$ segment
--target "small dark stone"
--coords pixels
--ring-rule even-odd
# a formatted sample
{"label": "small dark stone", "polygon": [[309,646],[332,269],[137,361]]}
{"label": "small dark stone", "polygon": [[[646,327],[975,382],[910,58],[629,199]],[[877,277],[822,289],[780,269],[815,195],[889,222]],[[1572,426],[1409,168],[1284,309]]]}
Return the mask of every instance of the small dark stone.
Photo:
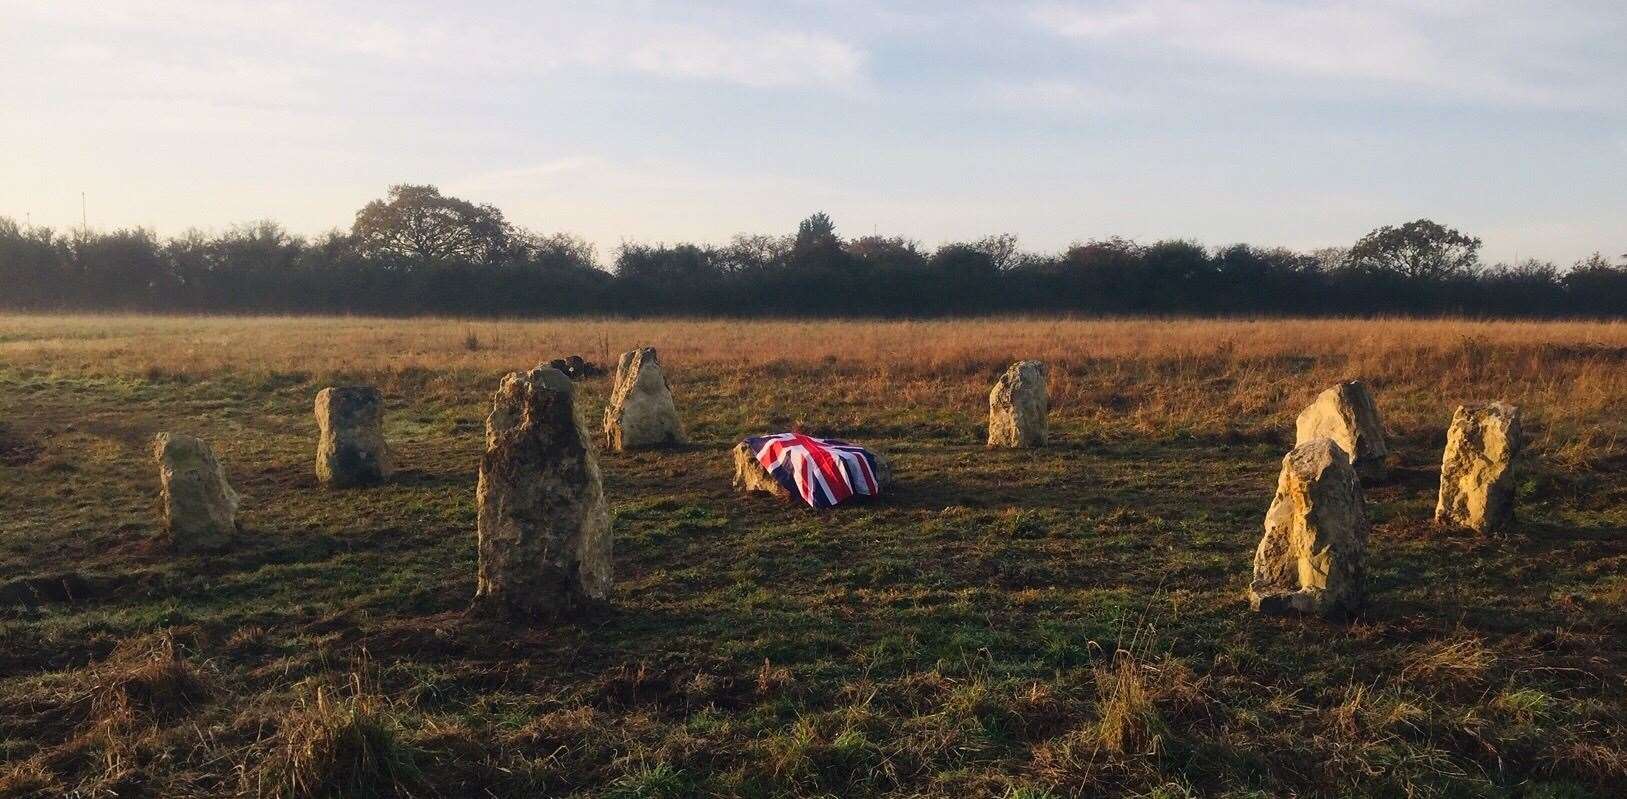
{"label": "small dark stone", "polygon": [[586,378],[605,374],[603,369],[578,355],[571,355],[564,358],[557,358],[549,361],[548,365],[564,374],[573,381],[579,381]]}

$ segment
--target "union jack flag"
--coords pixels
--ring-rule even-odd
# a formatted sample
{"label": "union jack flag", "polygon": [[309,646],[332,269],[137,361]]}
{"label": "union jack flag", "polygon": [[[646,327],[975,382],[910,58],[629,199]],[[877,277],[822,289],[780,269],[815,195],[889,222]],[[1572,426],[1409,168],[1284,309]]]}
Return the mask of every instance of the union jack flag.
{"label": "union jack flag", "polygon": [[797,494],[813,508],[831,508],[856,496],[876,496],[881,491],[876,476],[875,456],[862,447],[834,439],[819,439],[796,432],[745,438],[745,442],[761,465],[786,489]]}

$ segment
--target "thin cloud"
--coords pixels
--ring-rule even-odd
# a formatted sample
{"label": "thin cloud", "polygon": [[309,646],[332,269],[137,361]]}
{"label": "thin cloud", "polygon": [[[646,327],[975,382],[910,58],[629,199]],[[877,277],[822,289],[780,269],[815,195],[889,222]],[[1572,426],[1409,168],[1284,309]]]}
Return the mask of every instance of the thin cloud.
{"label": "thin cloud", "polygon": [[1154,107],[1150,99],[1119,87],[1067,78],[986,80],[976,87],[976,96],[999,106],[1017,110],[1043,112],[1053,114],[1090,116],[1148,110]]}
{"label": "thin cloud", "polygon": [[651,31],[631,45],[625,56],[626,66],[651,74],[675,77],[721,80],[755,87],[779,87],[803,84],[834,86],[851,85],[859,78],[863,64],[863,55],[851,45],[823,36],[778,32],[762,34],[728,36],[698,29]]}
{"label": "thin cloud", "polygon": [[[1601,21],[1547,4],[1487,3],[1470,0],[1431,3],[1371,2],[1300,3],[1271,0],[1147,0],[1143,2],[1077,3],[1049,2],[1029,7],[1028,20],[1043,31],[1121,53],[1191,57],[1292,78],[1373,83],[1433,90],[1470,99],[1529,105],[1600,105],[1620,95],[1608,88],[1610,65],[1569,61],[1554,54],[1578,51],[1578,39],[1600,29]],[[1575,24],[1555,24],[1555,17],[1570,17]]]}
{"label": "thin cloud", "polygon": [[494,187],[510,188],[515,184],[591,170],[604,170],[612,165],[601,157],[584,155],[563,157],[532,165],[509,168],[483,173],[456,181],[452,187],[462,190],[476,190]]}
{"label": "thin cloud", "polygon": [[189,52],[210,61],[221,51],[262,53],[262,60],[320,59],[336,68],[412,66],[504,74],[532,74],[570,67],[587,67],[680,80],[714,81],[752,87],[845,87],[862,80],[866,56],[856,45],[828,34],[782,29],[741,17],[715,15],[702,21],[666,19],[654,14],[630,15],[613,7],[551,3],[494,9],[480,15],[463,8],[402,9],[384,17],[366,9],[300,2],[243,5],[195,0],[156,0],[138,13],[98,3],[10,0],[0,5],[31,26],[56,26],[105,43],[134,69],[150,68]]}

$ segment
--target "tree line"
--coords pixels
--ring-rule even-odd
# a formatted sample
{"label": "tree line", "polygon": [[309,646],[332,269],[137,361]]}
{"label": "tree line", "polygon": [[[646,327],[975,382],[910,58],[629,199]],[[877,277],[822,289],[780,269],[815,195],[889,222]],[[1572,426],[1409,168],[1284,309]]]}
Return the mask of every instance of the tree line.
{"label": "tree line", "polygon": [[1018,313],[1265,315],[1480,315],[1542,317],[1627,315],[1627,255],[1619,265],[1597,254],[1567,268],[1541,261],[1488,265],[1479,260],[1480,240],[1427,219],[1377,229],[1350,246],[1307,253],[1239,244],[1211,249],[1183,239],[1143,243],[1117,238],[1079,243],[1059,253],[1026,253],[1009,234],[927,248],[907,238],[875,235],[843,239],[826,213],[812,214],[790,235],[741,235],[722,245],[625,243],[605,270],[588,243],[569,234],[540,235],[511,224],[498,209],[443,195],[433,186],[401,185],[359,211],[350,229],[308,238],[292,235],[273,222],[253,223],[210,236],[194,231],[164,241],[146,229],[56,231],[0,217],[0,307],[15,310],[100,310],[229,313],[329,313],[535,316],[548,315],[913,316]]}

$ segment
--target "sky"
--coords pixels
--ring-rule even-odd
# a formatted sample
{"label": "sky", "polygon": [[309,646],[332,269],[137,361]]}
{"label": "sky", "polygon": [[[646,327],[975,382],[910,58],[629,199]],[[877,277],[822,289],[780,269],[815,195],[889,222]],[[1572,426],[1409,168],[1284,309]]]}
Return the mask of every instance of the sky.
{"label": "sky", "polygon": [[144,226],[166,236],[272,218],[299,235],[348,228],[357,209],[396,183],[435,183],[445,192],[501,208],[512,221],[534,231],[578,233],[608,258],[621,242],[724,242],[735,233],[788,233],[810,212],[828,211],[841,235],[899,234],[929,245],[1005,232],[1036,252],[1109,236],[1296,247],[1347,246],[1372,228],[1426,216],[1482,238],[1487,261],[1540,258],[1566,265],[1593,252],[1627,254],[1627,2],[1156,0],[949,2],[417,2],[0,0],[0,216],[66,229],[86,219],[93,228]]}

